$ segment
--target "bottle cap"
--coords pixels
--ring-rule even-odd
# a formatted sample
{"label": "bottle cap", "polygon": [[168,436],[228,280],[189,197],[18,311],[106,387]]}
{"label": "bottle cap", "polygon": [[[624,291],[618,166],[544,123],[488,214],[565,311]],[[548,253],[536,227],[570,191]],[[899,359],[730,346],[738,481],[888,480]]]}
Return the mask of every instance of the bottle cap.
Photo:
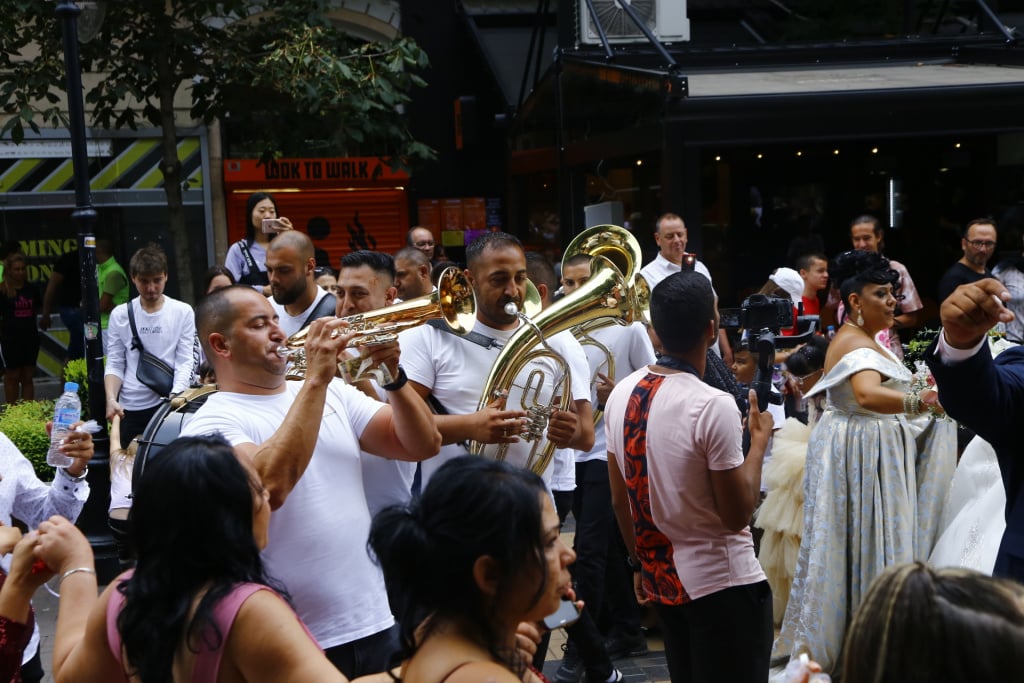
{"label": "bottle cap", "polygon": [[78,384],[74,382],[66,382],[64,386],[64,392],[77,392],[79,388]]}

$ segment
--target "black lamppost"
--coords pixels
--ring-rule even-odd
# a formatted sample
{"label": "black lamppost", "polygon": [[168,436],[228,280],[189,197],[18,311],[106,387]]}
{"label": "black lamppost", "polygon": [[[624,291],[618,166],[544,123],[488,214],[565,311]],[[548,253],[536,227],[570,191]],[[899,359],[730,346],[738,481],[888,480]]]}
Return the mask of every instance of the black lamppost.
{"label": "black lamppost", "polygon": [[[58,0],[55,11],[62,24],[62,35],[66,75],[69,127],[75,197],[75,208],[71,215],[77,226],[78,247],[85,332],[90,414],[105,427],[105,402],[102,334],[100,320],[94,226],[98,217],[91,201],[83,95],[77,26],[81,9],[72,0]],[[96,453],[89,466],[90,495],[78,522],[93,548],[101,582],[109,581],[116,574],[118,567],[114,543],[107,524],[107,512],[109,500],[109,443],[104,429],[96,440]]]}

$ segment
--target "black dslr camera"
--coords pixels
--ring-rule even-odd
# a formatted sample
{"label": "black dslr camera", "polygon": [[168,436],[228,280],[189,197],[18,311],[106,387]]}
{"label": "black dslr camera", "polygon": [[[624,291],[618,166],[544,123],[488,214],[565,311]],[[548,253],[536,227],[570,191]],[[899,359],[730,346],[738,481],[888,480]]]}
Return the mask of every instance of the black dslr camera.
{"label": "black dslr camera", "polygon": [[[771,386],[776,348],[790,348],[806,341],[815,333],[818,325],[818,316],[799,316],[794,320],[793,302],[788,299],[755,293],[744,300],[740,309],[720,309],[721,328],[741,328],[747,331],[749,348],[758,353],[758,367],[751,388],[755,390],[760,411],[764,411],[770,403],[782,404],[782,396],[771,392]],[[799,324],[800,333],[792,336],[780,336],[781,330],[793,328],[795,322]]]}

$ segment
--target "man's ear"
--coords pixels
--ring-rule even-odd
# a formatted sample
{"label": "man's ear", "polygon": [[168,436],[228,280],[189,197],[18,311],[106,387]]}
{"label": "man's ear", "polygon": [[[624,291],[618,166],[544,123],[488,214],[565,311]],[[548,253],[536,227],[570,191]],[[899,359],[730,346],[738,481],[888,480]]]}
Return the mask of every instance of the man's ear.
{"label": "man's ear", "polygon": [[230,351],[230,342],[227,336],[214,332],[209,335],[209,346],[212,352],[217,355],[226,356]]}
{"label": "man's ear", "polygon": [[707,321],[705,334],[708,338],[708,342],[707,346],[710,348],[719,340],[719,330],[718,321],[713,318]]}
{"label": "man's ear", "polygon": [[464,268],[463,272],[468,282],[471,286],[475,286],[475,280],[472,271],[468,268]]}
{"label": "man's ear", "polygon": [[492,557],[488,555],[484,555],[477,558],[474,563],[473,568],[473,573],[474,581],[481,592],[482,593],[493,598],[497,596],[500,582],[500,567],[497,561]]}
{"label": "man's ear", "polygon": [[386,291],[386,296],[385,305],[389,306],[393,304],[397,296],[397,288],[391,285]]}
{"label": "man's ear", "polygon": [[421,274],[421,278],[426,279],[430,279],[431,268],[429,264],[421,264],[418,268]]}
{"label": "man's ear", "polygon": [[547,284],[543,283],[534,283],[537,289],[541,299],[541,301],[547,301],[549,292]]}

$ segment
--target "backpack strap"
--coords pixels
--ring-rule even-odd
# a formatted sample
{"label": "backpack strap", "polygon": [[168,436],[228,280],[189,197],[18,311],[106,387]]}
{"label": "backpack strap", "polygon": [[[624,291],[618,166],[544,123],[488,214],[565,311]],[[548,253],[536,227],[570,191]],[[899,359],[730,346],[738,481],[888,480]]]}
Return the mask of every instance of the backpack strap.
{"label": "backpack strap", "polygon": [[126,304],[127,308],[128,317],[132,334],[132,342],[130,348],[132,350],[137,350],[141,353],[144,353],[145,349],[138,335],[134,313],[133,300],[130,299]]}
{"label": "backpack strap", "polygon": [[246,241],[243,239],[238,242],[241,252],[249,273],[253,273],[259,271],[259,269],[253,257]]}
{"label": "backpack strap", "polygon": [[265,270],[260,269],[251,253],[247,240],[239,240],[238,244],[246,266],[246,273],[237,280],[241,284],[265,286],[269,284],[269,278]]}
{"label": "backpack strap", "polygon": [[447,324],[441,318],[433,318],[426,321],[426,324],[438,330],[455,336],[461,339],[469,341],[487,349],[494,348],[501,348],[502,345],[496,339],[474,331],[470,331],[464,334],[457,334],[449,328]]}
{"label": "backpack strap", "polygon": [[336,307],[336,298],[333,294],[329,293],[322,297],[308,316],[303,323],[300,329],[305,329],[314,321],[320,318],[335,315]]}

